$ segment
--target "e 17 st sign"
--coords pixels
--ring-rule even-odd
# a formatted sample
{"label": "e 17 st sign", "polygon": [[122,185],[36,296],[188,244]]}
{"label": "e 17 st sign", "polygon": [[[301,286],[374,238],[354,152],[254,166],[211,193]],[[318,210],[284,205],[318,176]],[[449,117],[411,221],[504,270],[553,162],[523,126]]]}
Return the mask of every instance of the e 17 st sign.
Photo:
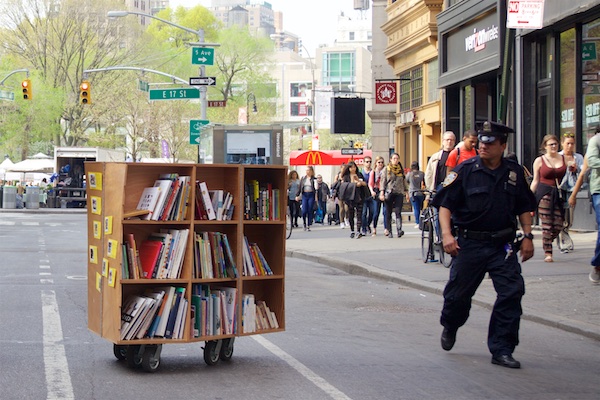
{"label": "e 17 st sign", "polygon": [[508,3],[507,18],[507,22],[506,24],[507,28],[524,29],[539,29],[543,27],[543,20],[544,0],[509,0]]}

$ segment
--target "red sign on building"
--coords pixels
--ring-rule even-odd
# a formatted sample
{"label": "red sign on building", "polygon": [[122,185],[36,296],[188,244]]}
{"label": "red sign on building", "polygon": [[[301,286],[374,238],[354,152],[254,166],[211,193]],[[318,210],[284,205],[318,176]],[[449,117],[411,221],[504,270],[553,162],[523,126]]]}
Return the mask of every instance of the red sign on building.
{"label": "red sign on building", "polygon": [[397,99],[397,86],[396,82],[376,82],[375,86],[376,92],[376,104],[395,104]]}

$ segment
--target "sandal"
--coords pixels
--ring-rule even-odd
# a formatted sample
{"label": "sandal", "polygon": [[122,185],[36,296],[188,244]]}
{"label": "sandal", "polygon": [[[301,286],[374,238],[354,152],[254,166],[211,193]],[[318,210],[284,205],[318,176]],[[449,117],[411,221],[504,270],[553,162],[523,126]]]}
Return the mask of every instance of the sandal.
{"label": "sandal", "polygon": [[553,260],[552,255],[549,254],[545,256],[544,262],[553,262]]}
{"label": "sandal", "polygon": [[373,237],[375,237],[377,235],[376,230],[374,227],[371,235]]}
{"label": "sandal", "polygon": [[387,236],[389,236],[389,232],[386,228],[384,231],[384,235]]}

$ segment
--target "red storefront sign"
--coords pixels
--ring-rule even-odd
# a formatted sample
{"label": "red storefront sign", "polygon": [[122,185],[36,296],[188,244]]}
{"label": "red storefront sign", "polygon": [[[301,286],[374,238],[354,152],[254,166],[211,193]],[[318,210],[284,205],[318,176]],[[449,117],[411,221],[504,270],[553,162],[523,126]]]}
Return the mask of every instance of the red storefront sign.
{"label": "red storefront sign", "polygon": [[397,86],[396,82],[376,82],[375,87],[376,85],[376,104],[395,104],[397,99]]}
{"label": "red storefront sign", "polygon": [[344,164],[351,160],[352,160],[359,165],[363,164],[364,157],[371,157],[372,153],[372,150],[364,150],[362,155],[350,156],[346,155],[342,155],[340,150],[325,150],[321,151],[317,150],[309,150],[305,151],[290,151],[290,166],[311,165],[339,165]]}

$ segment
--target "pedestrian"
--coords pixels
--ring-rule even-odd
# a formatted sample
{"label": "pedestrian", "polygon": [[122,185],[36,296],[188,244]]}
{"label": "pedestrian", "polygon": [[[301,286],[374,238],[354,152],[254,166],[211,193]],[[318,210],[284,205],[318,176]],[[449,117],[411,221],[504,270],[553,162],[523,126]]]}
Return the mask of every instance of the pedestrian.
{"label": "pedestrian", "polygon": [[363,168],[361,172],[364,182],[366,182],[369,189],[369,195],[365,197],[363,201],[362,222],[362,234],[365,235],[368,233],[372,233],[371,226],[374,217],[375,207],[374,193],[368,184],[370,180],[371,175],[373,175],[374,171],[372,167],[372,158],[368,156],[363,159],[364,163]]}
{"label": "pedestrian", "polygon": [[421,191],[424,187],[424,172],[419,170],[419,165],[417,161],[413,161],[410,168],[411,168],[410,172],[406,175],[406,182],[409,187],[409,199],[411,203],[413,211],[416,224],[414,228],[419,229],[420,219],[420,215],[424,199],[424,195],[422,191]]}
{"label": "pedestrian", "polygon": [[591,271],[589,275],[589,280],[593,283],[600,284],[600,125],[597,126],[594,136],[588,141],[588,145],[582,169],[572,193],[569,199],[569,204],[574,207],[576,204],[576,196],[582,185],[588,169],[590,170],[589,181],[589,189],[591,196],[592,204],[595,212],[598,231],[594,255],[591,260]]}
{"label": "pedestrian", "polygon": [[530,185],[531,191],[535,193],[536,199],[538,206],[537,211],[542,227],[542,238],[545,257],[544,262],[553,262],[553,254],[552,243],[563,228],[564,214],[564,201],[561,197],[559,186],[566,172],[567,168],[564,156],[558,153],[559,147],[559,139],[554,135],[549,134],[544,136],[542,143],[543,154],[535,159],[533,165],[533,180]]}
{"label": "pedestrian", "polygon": [[451,131],[447,131],[443,134],[442,141],[442,148],[431,156],[427,164],[425,172],[425,185],[428,190],[435,191],[444,180],[447,173],[446,162],[449,154],[454,148],[456,139],[455,134]]}
{"label": "pedestrian", "polygon": [[305,231],[310,231],[313,221],[313,209],[316,199],[316,179],[314,169],[311,165],[306,168],[306,174],[300,179],[299,188],[296,199],[297,201],[301,201],[301,206],[303,222],[303,227]]}
{"label": "pedestrian", "polygon": [[433,206],[438,207],[444,250],[453,257],[449,280],[444,290],[444,303],[439,323],[444,327],[441,337],[441,347],[448,352],[455,344],[457,331],[468,319],[472,298],[487,272],[493,282],[497,295],[490,320],[488,332],[488,348],[492,355],[491,363],[511,368],[520,368],[520,362],[514,359],[512,355],[519,341],[518,336],[520,317],[522,313],[521,302],[525,289],[520,266],[516,253],[519,249],[513,244],[516,234],[517,216],[524,234],[520,247],[522,263],[531,258],[534,252],[531,219],[531,213],[535,208],[535,199],[526,182],[523,169],[514,161],[503,158],[508,134],[515,132],[510,127],[487,121],[478,133],[479,145],[479,155],[462,163],[446,177],[442,188],[433,199]]}
{"label": "pedestrian", "polygon": [[465,161],[476,156],[477,152],[476,145],[477,147],[477,132],[474,130],[468,130],[464,133],[462,142],[455,148],[450,152],[446,161],[447,174],[455,168],[456,166]]}
{"label": "pedestrian", "polygon": [[[569,199],[577,180],[583,166],[583,155],[575,152],[575,135],[572,133],[564,133],[562,136],[562,150],[558,153],[564,156],[567,166],[567,170],[558,188],[562,191],[563,199]],[[564,207],[565,211],[564,213],[565,219],[564,230],[568,231],[568,229],[573,225],[574,207],[569,206],[568,202],[564,201]]]}
{"label": "pedestrian", "polygon": [[379,197],[385,204],[385,216],[384,220],[385,228],[384,234],[389,238],[393,238],[393,234],[391,228],[391,213],[394,212],[397,232],[399,238],[403,236],[401,211],[403,205],[403,201],[407,194],[404,170],[402,165],[399,161],[399,154],[393,153],[391,157],[390,162],[387,166],[382,180],[381,180]]}
{"label": "pedestrian", "polygon": [[[338,190],[336,188],[335,192],[336,192],[335,196],[337,200],[337,207],[338,211],[336,213],[338,216],[337,220],[339,221],[340,227],[342,229],[349,227],[349,223],[348,219],[347,214],[348,207],[343,200],[341,200],[337,194]],[[340,169],[336,175],[335,180],[336,183],[342,181],[341,176],[346,167],[346,164],[341,164]]]}
{"label": "pedestrian", "polygon": [[[364,199],[368,190],[367,184],[358,170],[358,168],[354,161],[349,161],[341,175],[340,193],[340,197],[344,203],[348,206],[347,216],[351,232],[350,237],[359,239],[364,236],[361,229],[362,221],[362,209]],[[355,216],[356,218],[356,231],[355,228]]]}
{"label": "pedestrian", "polygon": [[317,199],[318,209],[320,209],[322,214],[322,218],[320,222],[324,224],[324,216],[326,212],[326,207],[327,201],[330,195],[330,189],[328,185],[323,180],[322,175],[318,174],[317,177]]}
{"label": "pedestrian", "polygon": [[[377,156],[375,160],[375,165],[373,169],[373,173],[370,175],[368,185],[371,192],[373,196],[374,205],[372,227],[373,225],[372,236],[376,236],[377,234],[376,230],[380,213],[383,205],[384,205],[384,201],[380,199],[379,195],[382,178],[385,173],[385,161],[383,157]],[[385,211],[384,213],[384,227],[385,225]]]}
{"label": "pedestrian", "polygon": [[300,204],[297,199],[297,195],[299,191],[300,185],[299,187],[300,181],[297,171],[293,170],[288,173],[288,206],[290,215],[290,219],[294,227],[298,227],[298,218],[300,214]]}

